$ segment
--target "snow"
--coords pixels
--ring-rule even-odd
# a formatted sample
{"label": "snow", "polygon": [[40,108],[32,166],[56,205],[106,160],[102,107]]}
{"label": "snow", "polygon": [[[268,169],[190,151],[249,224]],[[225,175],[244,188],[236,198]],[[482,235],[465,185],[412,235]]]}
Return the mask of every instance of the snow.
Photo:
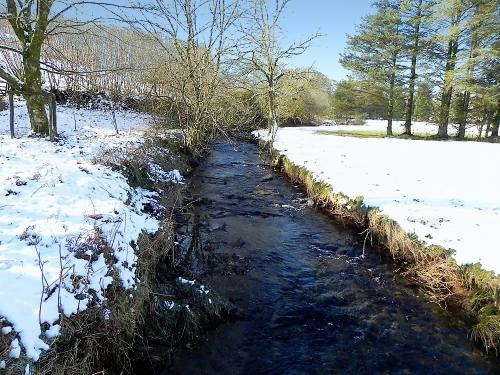
{"label": "snow", "polygon": [[11,343],[11,349],[9,355],[12,358],[19,358],[20,356],[21,350],[18,339],[14,339]]}
{"label": "snow", "polygon": [[53,324],[49,329],[44,332],[45,336],[49,339],[51,339],[55,337],[59,334],[60,330],[61,327],[57,324]]}
{"label": "snow", "polygon": [[[53,144],[47,140],[29,136],[29,122],[24,102],[20,100],[16,102],[16,139],[10,139],[9,131],[8,110],[0,112],[0,221],[0,315],[9,325],[1,329],[4,335],[13,329],[17,336],[12,342],[10,356],[18,358],[22,351],[35,362],[49,346],[42,337],[52,338],[58,335],[60,328],[58,322],[61,313],[68,316],[85,310],[89,304],[106,305],[105,290],[112,281],[111,272],[117,271],[122,285],[132,290],[138,281],[135,276],[136,255],[134,245],[142,232],[154,233],[159,227],[159,221],[141,210],[156,194],[139,188],[131,189],[124,176],[97,162],[100,152],[112,148],[126,149],[143,143],[143,133],[152,120],[149,116],[131,111],[116,111],[116,120],[120,134],[116,134],[112,113],[107,111],[58,106],[57,119],[61,140]],[[116,264],[108,264],[98,246],[91,247],[88,242],[97,236],[103,237],[112,249]],[[183,178],[175,170],[172,179]],[[48,327],[42,336],[41,323]],[[165,176],[172,172],[161,171]]]}
{"label": "snow", "polygon": [[161,167],[157,164],[151,161],[149,164],[149,175],[148,173],[150,179],[156,182],[171,182],[181,184],[183,183],[183,178],[179,171],[175,169],[169,172],[163,171]]}
{"label": "snow", "polygon": [[195,284],[196,281],[194,280],[188,280],[181,277],[179,277],[178,280],[179,280],[181,284],[186,285],[191,285],[191,286]]}
{"label": "snow", "polygon": [[[291,160],[295,165],[303,166],[313,173],[314,177],[331,185],[335,192],[343,193],[352,198],[363,196],[365,205],[380,208],[381,212],[398,222],[405,231],[416,234],[425,243],[438,245],[455,250],[454,256],[458,263],[463,264],[480,262],[485,269],[500,274],[500,254],[498,242],[498,231],[500,227],[500,169],[497,164],[500,159],[500,145],[480,142],[432,141],[421,141],[387,138],[356,138],[321,134],[320,131],[331,130],[332,126],[320,127],[282,128],[278,131],[274,147]],[[257,135],[265,139],[268,131],[258,131]]]}

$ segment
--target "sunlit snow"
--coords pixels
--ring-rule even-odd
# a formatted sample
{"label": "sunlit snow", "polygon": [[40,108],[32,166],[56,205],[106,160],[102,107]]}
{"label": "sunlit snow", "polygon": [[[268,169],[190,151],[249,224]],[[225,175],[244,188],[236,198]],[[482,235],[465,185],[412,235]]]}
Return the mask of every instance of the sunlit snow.
{"label": "sunlit snow", "polygon": [[[461,264],[480,262],[485,269],[500,273],[500,253],[498,238],[500,227],[500,169],[497,164],[500,159],[500,145],[478,142],[434,141],[408,140],[389,138],[360,138],[325,135],[320,132],[335,130],[338,126],[283,128],[278,131],[275,147],[297,165],[305,167],[313,173],[316,179],[329,183],[335,192],[341,192],[353,198],[363,196],[365,205],[380,208],[382,212],[398,222],[407,232],[416,234],[420,240],[455,250],[455,259]],[[265,139],[267,131],[260,131],[259,135]]]}
{"label": "sunlit snow", "polygon": [[[142,211],[143,205],[151,200],[153,193],[142,189],[132,189],[122,175],[92,160],[99,151],[112,147],[125,148],[143,143],[143,131],[152,123],[149,116],[131,111],[116,111],[117,135],[111,111],[80,109],[58,106],[58,128],[62,140],[55,143],[29,136],[29,121],[23,101],[16,101],[16,139],[10,139],[8,110],[0,111],[0,319],[12,326],[18,336],[11,343],[10,357],[18,357],[22,350],[35,361],[48,346],[42,335],[40,323],[46,323],[47,330],[44,335],[48,338],[56,337],[60,328],[57,322],[61,312],[68,316],[83,310],[93,300],[99,304],[105,304],[104,290],[112,281],[111,268],[115,268],[124,287],[133,288],[136,282],[135,275],[136,254],[133,246],[141,232],[156,232],[160,222]],[[76,254],[70,243],[83,243],[95,234],[96,229],[100,230],[112,248],[116,264],[109,265],[102,254]],[[177,171],[163,171],[157,167],[156,172],[164,178],[170,177],[178,183],[183,179]],[[3,327],[2,334],[10,333],[11,328]]]}

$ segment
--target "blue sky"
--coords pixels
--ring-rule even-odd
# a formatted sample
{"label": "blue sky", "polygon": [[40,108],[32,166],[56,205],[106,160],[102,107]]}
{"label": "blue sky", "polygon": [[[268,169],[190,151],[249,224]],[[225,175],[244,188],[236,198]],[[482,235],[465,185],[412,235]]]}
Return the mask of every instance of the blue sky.
{"label": "blue sky", "polygon": [[344,50],[347,33],[354,33],[356,24],[360,22],[361,18],[373,10],[370,8],[371,0],[292,0],[286,13],[282,20],[282,26],[290,41],[299,40],[318,31],[325,35],[315,41],[312,47],[305,53],[291,63],[295,66],[308,66],[312,64],[314,68],[325,74],[331,79],[338,80],[345,78],[347,73],[338,62],[340,53]]}
{"label": "blue sky", "polygon": [[[346,77],[347,73],[338,62],[340,53],[344,50],[347,33],[354,33],[356,25],[360,23],[362,17],[372,11],[370,5],[373,0],[291,0],[281,20],[281,25],[288,43],[302,40],[317,32],[324,35],[314,41],[312,47],[302,55],[292,60],[289,65],[295,67],[307,67],[312,66],[332,79],[339,80]],[[102,8],[96,7],[85,7],[85,15],[102,15]],[[127,4],[135,1],[125,0],[109,0],[108,3]]]}

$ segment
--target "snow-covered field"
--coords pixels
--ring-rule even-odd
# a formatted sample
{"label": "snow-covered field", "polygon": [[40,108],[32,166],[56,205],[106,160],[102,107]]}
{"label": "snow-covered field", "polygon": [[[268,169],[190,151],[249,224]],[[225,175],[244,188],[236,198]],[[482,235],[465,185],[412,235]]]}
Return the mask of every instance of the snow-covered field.
{"label": "snow-covered field", "polygon": [[[480,262],[485,269],[500,273],[500,244],[498,236],[500,228],[500,145],[475,142],[456,142],[420,141],[385,138],[358,138],[319,134],[325,130],[332,130],[333,126],[282,128],[277,133],[275,148],[285,155],[296,165],[303,166],[313,173],[316,179],[329,183],[335,192],[341,192],[351,197],[363,196],[365,205],[380,208],[382,212],[398,222],[406,232],[414,233],[424,242],[456,250],[455,258],[460,264]],[[266,138],[267,131],[260,131],[259,136]]]}
{"label": "snow-covered field", "polygon": [[[369,119],[362,125],[353,125],[333,124],[333,122],[328,122],[332,125],[324,130],[335,131],[375,131],[386,132],[387,122],[386,120],[373,120]],[[415,134],[437,134],[438,125],[432,123],[422,122],[412,122],[412,132]],[[400,134],[404,132],[404,121],[393,121],[393,130],[394,134]],[[469,125],[466,130],[466,135],[473,136],[478,136],[479,132],[477,126]],[[457,134],[458,127],[452,124],[449,128],[449,134],[452,136]]]}
{"label": "snow-covered field", "polygon": [[[49,348],[44,338],[51,338],[59,333],[58,322],[60,312],[68,316],[85,309],[92,300],[103,307],[105,300],[104,291],[112,281],[111,275],[112,268],[116,269],[124,287],[133,288],[136,282],[135,275],[136,257],[133,246],[142,231],[155,232],[160,225],[156,219],[142,212],[144,203],[149,202],[155,193],[130,187],[122,175],[91,160],[98,152],[111,147],[127,148],[136,146],[143,141],[143,132],[152,120],[148,116],[131,111],[118,111],[115,118],[120,134],[116,134],[111,112],[58,106],[58,130],[63,139],[55,143],[29,136],[29,122],[24,102],[18,101],[16,105],[16,139],[10,139],[8,110],[0,112],[0,320],[1,334],[8,334],[13,330],[18,334],[11,344],[10,357],[19,357],[22,348],[30,359],[37,360],[42,350]],[[83,244],[97,232],[101,232],[112,249],[116,264],[108,265],[102,253],[92,253],[92,248]],[[158,166],[154,164],[154,175],[159,176]],[[41,323],[49,329],[42,334]],[[172,177],[178,179],[178,173],[171,173]],[[167,177],[169,171],[160,171]]]}

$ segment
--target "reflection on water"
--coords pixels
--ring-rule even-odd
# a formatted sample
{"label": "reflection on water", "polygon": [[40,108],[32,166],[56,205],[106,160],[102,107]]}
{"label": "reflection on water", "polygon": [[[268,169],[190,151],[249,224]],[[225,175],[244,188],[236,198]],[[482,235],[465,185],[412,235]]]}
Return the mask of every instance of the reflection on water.
{"label": "reflection on water", "polygon": [[244,314],[244,319],[227,323],[208,333],[196,347],[180,351],[173,366],[164,373],[185,374],[485,374],[500,373],[498,363],[488,360],[467,340],[466,331],[457,324],[451,324],[451,318],[428,303],[410,286],[395,278],[391,266],[382,262],[374,251],[367,251],[367,258],[361,259],[362,244],[356,235],[306,205],[306,198],[280,176],[272,176],[260,160],[256,146],[246,143],[219,142],[214,145],[213,153],[197,170],[193,179],[193,192],[199,201],[193,212],[200,222],[197,227],[207,242],[203,259],[215,266],[205,277],[210,286],[230,299]]}

